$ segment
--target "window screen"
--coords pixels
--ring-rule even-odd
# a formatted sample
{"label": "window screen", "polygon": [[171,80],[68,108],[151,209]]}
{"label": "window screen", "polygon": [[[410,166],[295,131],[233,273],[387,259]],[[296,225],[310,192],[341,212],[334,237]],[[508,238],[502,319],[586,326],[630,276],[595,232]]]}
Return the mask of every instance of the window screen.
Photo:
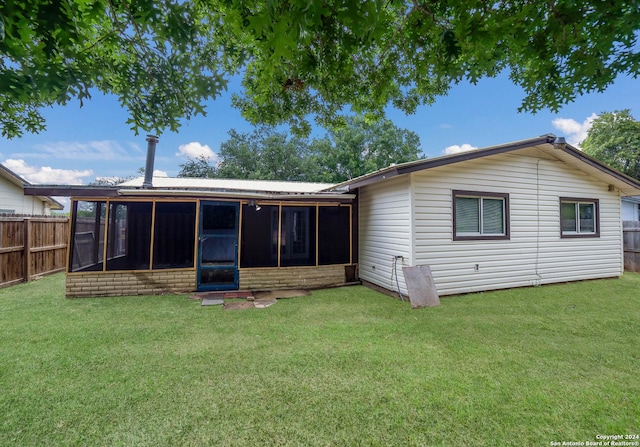
{"label": "window screen", "polygon": [[108,255],[106,270],[146,270],[150,268],[151,228],[152,202],[111,202],[109,208],[109,227],[107,243],[107,251]]}
{"label": "window screen", "polygon": [[153,269],[182,268],[194,267],[195,222],[196,216],[196,203],[157,202],[155,216],[153,262]]}
{"label": "window screen", "polygon": [[102,270],[106,208],[106,203],[99,201],[75,201],[73,204],[73,214],[71,245],[70,253],[71,257],[69,264],[71,272],[82,271],[96,271]]}
{"label": "window screen", "polygon": [[351,241],[350,234],[350,222],[351,206],[320,206],[318,220],[318,259],[320,265],[337,264],[341,264],[350,263],[350,245]]}

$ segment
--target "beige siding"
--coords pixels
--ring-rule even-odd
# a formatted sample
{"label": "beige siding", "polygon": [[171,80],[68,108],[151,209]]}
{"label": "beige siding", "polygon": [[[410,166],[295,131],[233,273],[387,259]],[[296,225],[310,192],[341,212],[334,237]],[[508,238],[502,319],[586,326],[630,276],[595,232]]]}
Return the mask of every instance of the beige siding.
{"label": "beige siding", "polygon": [[11,210],[17,214],[26,214],[41,215],[45,213],[43,202],[34,196],[25,196],[22,188],[10,182],[3,178],[0,178],[0,210]]}
{"label": "beige siding", "polygon": [[[415,264],[430,264],[438,290],[441,295],[595,278],[618,276],[622,273],[622,257],[620,219],[620,199],[617,192],[610,192],[607,185],[561,162],[511,154],[484,158],[419,172],[413,174],[415,214],[414,224],[415,240]],[[488,192],[509,193],[511,236],[509,241],[452,241],[452,193],[454,189]],[[599,199],[601,236],[597,238],[560,239],[559,198],[564,196]]]}
{"label": "beige siding", "polygon": [[412,265],[411,209],[412,211],[409,177],[405,176],[369,186],[360,190],[358,198],[359,202],[359,275],[362,279],[391,290],[396,290],[396,282],[393,274],[394,256],[403,256],[402,260],[395,261],[401,290],[406,293],[402,271],[402,265]]}

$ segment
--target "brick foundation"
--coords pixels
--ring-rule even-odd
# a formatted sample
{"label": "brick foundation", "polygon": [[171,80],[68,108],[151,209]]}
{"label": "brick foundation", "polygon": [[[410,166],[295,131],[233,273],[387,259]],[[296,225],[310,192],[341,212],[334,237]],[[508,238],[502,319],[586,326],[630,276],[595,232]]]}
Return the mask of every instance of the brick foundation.
{"label": "brick foundation", "polygon": [[[158,270],[151,272],[92,272],[67,274],[66,281],[66,296],[70,298],[139,295],[156,295],[170,293],[187,293],[195,291],[197,287],[196,282],[197,272],[193,270]],[[239,290],[270,290],[300,288],[309,289],[342,285],[355,280],[354,275],[355,266],[335,265],[325,266],[239,269]]]}
{"label": "brick foundation", "polygon": [[325,266],[268,268],[240,269],[240,289],[245,290],[271,290],[296,288],[309,289],[342,285],[347,282],[345,272],[345,265],[329,265]]}
{"label": "brick foundation", "polygon": [[151,272],[130,272],[76,273],[68,274],[66,278],[66,296],[70,298],[110,296],[141,295],[156,295],[170,293],[190,292],[196,290],[196,272],[192,270],[159,270]]}

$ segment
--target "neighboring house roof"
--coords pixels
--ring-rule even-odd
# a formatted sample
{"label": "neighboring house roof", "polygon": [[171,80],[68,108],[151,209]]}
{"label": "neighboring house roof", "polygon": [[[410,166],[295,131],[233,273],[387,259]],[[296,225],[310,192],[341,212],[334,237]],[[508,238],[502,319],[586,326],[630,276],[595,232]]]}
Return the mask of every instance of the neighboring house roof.
{"label": "neighboring house roof", "polygon": [[595,159],[585,154],[580,150],[566,143],[554,144],[556,137],[550,134],[543,136],[455,154],[394,165],[379,170],[341,183],[330,188],[332,190],[351,190],[396,176],[484,157],[518,151],[522,152],[533,151],[532,155],[552,157],[568,164],[616,187],[626,196],[636,195],[640,193],[640,182],[607,166]]}
{"label": "neighboring house roof", "polygon": [[[12,171],[8,168],[1,164],[0,165],[0,177],[4,178],[15,185],[19,187],[24,191],[26,186],[31,186],[32,184]],[[42,196],[38,195],[37,197],[42,201],[50,204],[50,210],[63,210],[65,206],[51,197],[47,196]]]}

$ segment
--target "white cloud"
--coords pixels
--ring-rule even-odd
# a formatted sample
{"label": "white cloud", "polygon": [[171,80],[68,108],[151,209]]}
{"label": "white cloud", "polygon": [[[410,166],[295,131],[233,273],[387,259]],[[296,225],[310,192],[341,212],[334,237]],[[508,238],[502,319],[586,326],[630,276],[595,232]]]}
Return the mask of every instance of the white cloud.
{"label": "white cloud", "polygon": [[130,160],[141,157],[141,151],[136,145],[128,144],[128,149],[123,148],[118,142],[111,140],[97,140],[88,142],[68,141],[62,141],[43,144],[39,144],[32,146],[40,152],[38,153],[11,154],[15,157],[24,157],[49,158],[83,160]]}
{"label": "white cloud", "polygon": [[453,125],[446,123],[441,123],[439,127],[443,129],[449,129],[453,128]]}
{"label": "white cloud", "polygon": [[557,118],[552,121],[552,125],[563,133],[566,138],[568,143],[574,146],[578,146],[587,137],[587,133],[594,121],[599,116],[593,112],[592,114],[581,123],[580,123],[573,119],[563,118]]}
{"label": "white cloud", "polygon": [[39,167],[31,166],[21,159],[8,159],[2,164],[28,181],[35,184],[65,184],[76,185],[83,184],[83,177],[87,177],[93,174],[93,170],[75,170],[55,169],[47,166]]}
{"label": "white cloud", "polygon": [[454,145],[446,147],[443,152],[446,156],[447,155],[474,150],[479,148],[466,143],[462,145]]}
{"label": "white cloud", "polygon": [[167,172],[166,171],[158,170],[157,169],[153,171],[153,177],[169,177]]}
{"label": "white cloud", "polygon": [[195,158],[204,157],[211,161],[215,161],[218,156],[208,145],[204,145],[199,142],[192,142],[178,146],[179,150],[176,154],[176,156],[182,156],[191,158]]}

